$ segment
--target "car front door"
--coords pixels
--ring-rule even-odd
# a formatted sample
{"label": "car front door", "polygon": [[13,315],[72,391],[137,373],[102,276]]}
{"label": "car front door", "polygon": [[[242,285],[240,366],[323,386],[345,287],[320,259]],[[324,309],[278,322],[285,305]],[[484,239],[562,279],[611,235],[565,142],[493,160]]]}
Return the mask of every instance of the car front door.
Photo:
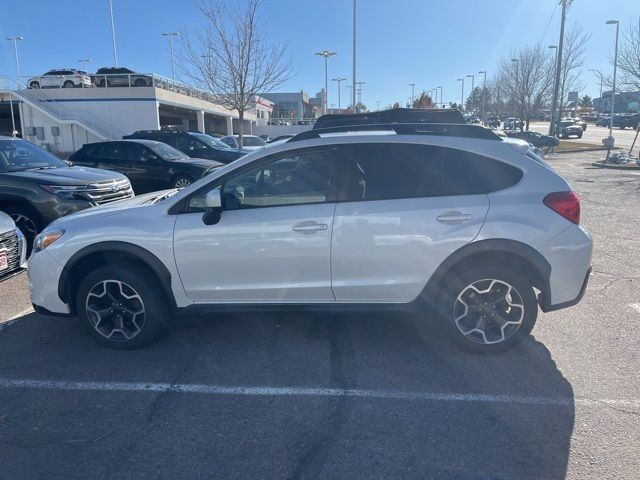
{"label": "car front door", "polygon": [[475,238],[483,224],[490,205],[466,152],[432,146],[388,143],[351,146],[347,171],[342,176],[348,184],[341,192],[334,219],[331,263],[333,292],[337,301],[360,302],[408,302],[417,297],[437,267],[452,253]]}
{"label": "car front door", "polygon": [[141,193],[166,188],[169,181],[167,177],[168,172],[164,161],[154,152],[142,144],[133,142],[126,142],[126,161],[127,175],[134,186],[136,193]]}
{"label": "car front door", "polygon": [[[332,178],[337,150],[325,149],[304,149],[271,156],[230,173],[224,178],[215,180],[188,199],[186,211],[177,218],[174,235],[174,254],[181,280],[188,296],[196,303],[246,303],[329,302],[334,300],[331,289],[330,258],[331,233],[335,203],[336,189]],[[223,209],[219,223],[206,226],[203,221],[204,197],[207,191],[216,187],[222,188]]]}
{"label": "car front door", "polygon": [[128,176],[130,174],[125,154],[125,142],[105,142],[97,146],[93,159],[93,163],[95,167],[118,172]]}

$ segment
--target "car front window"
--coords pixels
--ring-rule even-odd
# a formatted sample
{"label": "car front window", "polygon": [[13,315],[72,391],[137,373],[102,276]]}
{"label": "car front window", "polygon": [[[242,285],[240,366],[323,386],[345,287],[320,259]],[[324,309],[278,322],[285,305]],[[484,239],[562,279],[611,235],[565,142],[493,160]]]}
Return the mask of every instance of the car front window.
{"label": "car front window", "polygon": [[65,167],[67,166],[64,162],[51,154],[28,142],[23,140],[0,140],[0,171],[8,172],[12,172],[41,169],[51,169]]}
{"label": "car front window", "polygon": [[169,160],[171,161],[176,160],[180,160],[189,158],[188,156],[176,149],[166,144],[158,142],[160,143],[149,145],[149,148],[161,158],[165,160]]}

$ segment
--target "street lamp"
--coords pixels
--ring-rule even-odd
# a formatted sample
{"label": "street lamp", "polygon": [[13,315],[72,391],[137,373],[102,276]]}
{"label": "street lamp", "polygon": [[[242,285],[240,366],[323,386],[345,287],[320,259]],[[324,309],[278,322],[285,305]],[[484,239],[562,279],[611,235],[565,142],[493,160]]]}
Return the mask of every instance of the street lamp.
{"label": "street lamp", "polygon": [[411,88],[411,92],[410,103],[413,108],[414,99],[415,95],[414,94],[415,83],[410,83],[409,85]]}
{"label": "street lamp", "polygon": [[377,111],[381,110],[380,109],[380,100],[378,100],[376,101],[377,105]]}
{"label": "street lamp", "polygon": [[467,75],[467,78],[471,78],[472,80],[472,86],[470,98],[471,98],[471,112],[473,115],[474,111],[474,77],[475,77],[472,73],[471,75]]}
{"label": "street lamp", "polygon": [[442,105],[443,101],[443,87],[441,86],[435,87],[438,89],[439,87],[440,91],[440,102]]}
{"label": "street lamp", "polygon": [[115,31],[114,22],[112,2],[112,0],[109,0],[109,4],[110,20],[112,36],[112,42],[114,61],[114,66],[117,67],[118,65],[118,61],[116,45]]}
{"label": "street lamp", "polygon": [[[616,73],[617,69],[618,40],[619,32],[619,21],[615,20],[609,20],[605,23],[609,25],[616,24],[616,37],[615,48],[614,61],[613,80],[611,102],[611,114],[609,130],[609,137],[607,140],[607,145],[609,149],[614,146],[614,140],[612,136],[615,101]],[[609,154],[609,150],[607,156],[607,158]]]}
{"label": "street lamp", "polygon": [[347,79],[343,77],[336,77],[338,78],[333,78],[332,81],[334,81],[338,83],[338,113],[340,113],[341,105],[341,82]]}
{"label": "street lamp", "polygon": [[459,78],[456,80],[461,82],[461,103],[460,110],[463,111],[464,97],[464,78]]}
{"label": "street lamp", "polygon": [[[557,67],[558,45],[549,45],[547,49],[553,49],[555,53],[554,58],[554,80],[558,72]],[[553,108],[550,114],[550,129],[549,133],[552,134],[553,130],[552,130],[555,123],[555,112]],[[556,85],[554,81],[554,86],[553,97],[557,96],[555,90]]]}
{"label": "street lamp", "polygon": [[18,55],[17,42],[25,39],[21,36],[15,36],[13,37],[8,37],[7,39],[8,41],[12,41],[14,45],[15,60],[16,66],[16,72],[18,88],[20,87],[20,73]]}
{"label": "street lamp", "polygon": [[170,55],[171,60],[172,78],[175,83],[175,68],[174,64],[173,43],[173,37],[178,36],[181,34],[178,32],[166,32],[161,34],[164,36],[167,36],[169,41]]}
{"label": "street lamp", "polygon": [[78,62],[83,64],[83,71],[86,72],[87,72],[87,64],[93,60],[90,59],[79,59]]}
{"label": "street lamp", "polygon": [[325,89],[323,107],[323,113],[326,114],[327,112],[327,108],[328,86],[327,61],[329,57],[336,55],[336,52],[332,52],[325,50],[324,51],[315,53],[316,56],[324,57],[325,77]]}
{"label": "street lamp", "polygon": [[[362,85],[366,84],[366,82],[362,81],[356,82],[356,84],[359,87],[356,92],[357,94],[357,105],[362,103],[361,100]],[[358,113],[358,109],[356,107],[356,113]]]}
{"label": "street lamp", "polygon": [[486,90],[486,76],[487,72],[485,71],[479,71],[478,74],[483,74],[483,78],[482,97],[482,107],[481,114],[482,120],[481,120],[484,124],[485,114],[485,110]]}

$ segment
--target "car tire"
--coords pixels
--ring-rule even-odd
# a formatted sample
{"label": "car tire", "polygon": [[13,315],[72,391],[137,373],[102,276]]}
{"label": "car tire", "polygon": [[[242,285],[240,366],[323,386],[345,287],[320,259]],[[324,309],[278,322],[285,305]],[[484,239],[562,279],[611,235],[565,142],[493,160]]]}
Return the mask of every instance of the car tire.
{"label": "car tire", "polygon": [[175,177],[174,177],[171,183],[171,188],[184,188],[190,185],[194,180],[190,176],[186,175],[179,175]]}
{"label": "car tire", "polygon": [[65,81],[62,86],[64,87],[62,88],[74,88],[76,86],[74,82],[69,80]]}
{"label": "car tire", "polygon": [[138,87],[142,87],[147,86],[147,84],[145,80],[141,78],[135,79],[134,86]]}
{"label": "car tire", "polygon": [[143,265],[134,263],[116,264],[99,267],[91,272],[81,281],[77,291],[75,304],[77,315],[87,332],[100,344],[110,348],[123,350],[140,348],[151,343],[167,330],[169,322],[169,304],[164,294],[164,290],[151,271]]}
{"label": "car tire", "polygon": [[40,83],[37,81],[33,81],[29,83],[29,88],[34,89],[40,89]]}
{"label": "car tire", "polygon": [[443,290],[437,316],[439,324],[453,344],[465,351],[482,354],[492,354],[507,351],[519,345],[528,337],[536,322],[538,307],[535,293],[530,282],[521,274],[509,268],[487,264],[478,265],[453,271]]}
{"label": "car tire", "polygon": [[576,137],[579,139],[581,139],[583,135],[581,134],[580,134]]}
{"label": "car tire", "polygon": [[35,237],[40,231],[42,227],[39,215],[34,210],[29,207],[21,205],[20,205],[6,207],[2,210],[13,219],[17,226],[24,235],[27,242],[27,254],[30,254]]}

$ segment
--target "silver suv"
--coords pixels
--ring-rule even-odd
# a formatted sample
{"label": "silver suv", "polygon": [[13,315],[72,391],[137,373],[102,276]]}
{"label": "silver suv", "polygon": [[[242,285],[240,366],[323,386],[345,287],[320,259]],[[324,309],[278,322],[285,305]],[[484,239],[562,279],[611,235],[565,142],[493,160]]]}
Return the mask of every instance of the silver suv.
{"label": "silver suv", "polygon": [[223,306],[241,309],[248,305],[301,305],[339,309],[355,304],[376,308],[402,305],[413,308],[419,319],[439,325],[453,342],[467,350],[491,354],[519,345],[530,334],[539,312],[572,306],[580,300],[589,279],[592,239],[579,224],[581,203],[569,185],[520,140],[503,139],[484,127],[472,125],[386,124],[327,128],[302,133],[283,144],[249,154],[181,190],[151,194],[74,214],[54,222],[37,237],[29,265],[32,302],[38,312],[78,316],[96,341],[113,348],[135,348],[153,341],[178,313],[222,312]]}

